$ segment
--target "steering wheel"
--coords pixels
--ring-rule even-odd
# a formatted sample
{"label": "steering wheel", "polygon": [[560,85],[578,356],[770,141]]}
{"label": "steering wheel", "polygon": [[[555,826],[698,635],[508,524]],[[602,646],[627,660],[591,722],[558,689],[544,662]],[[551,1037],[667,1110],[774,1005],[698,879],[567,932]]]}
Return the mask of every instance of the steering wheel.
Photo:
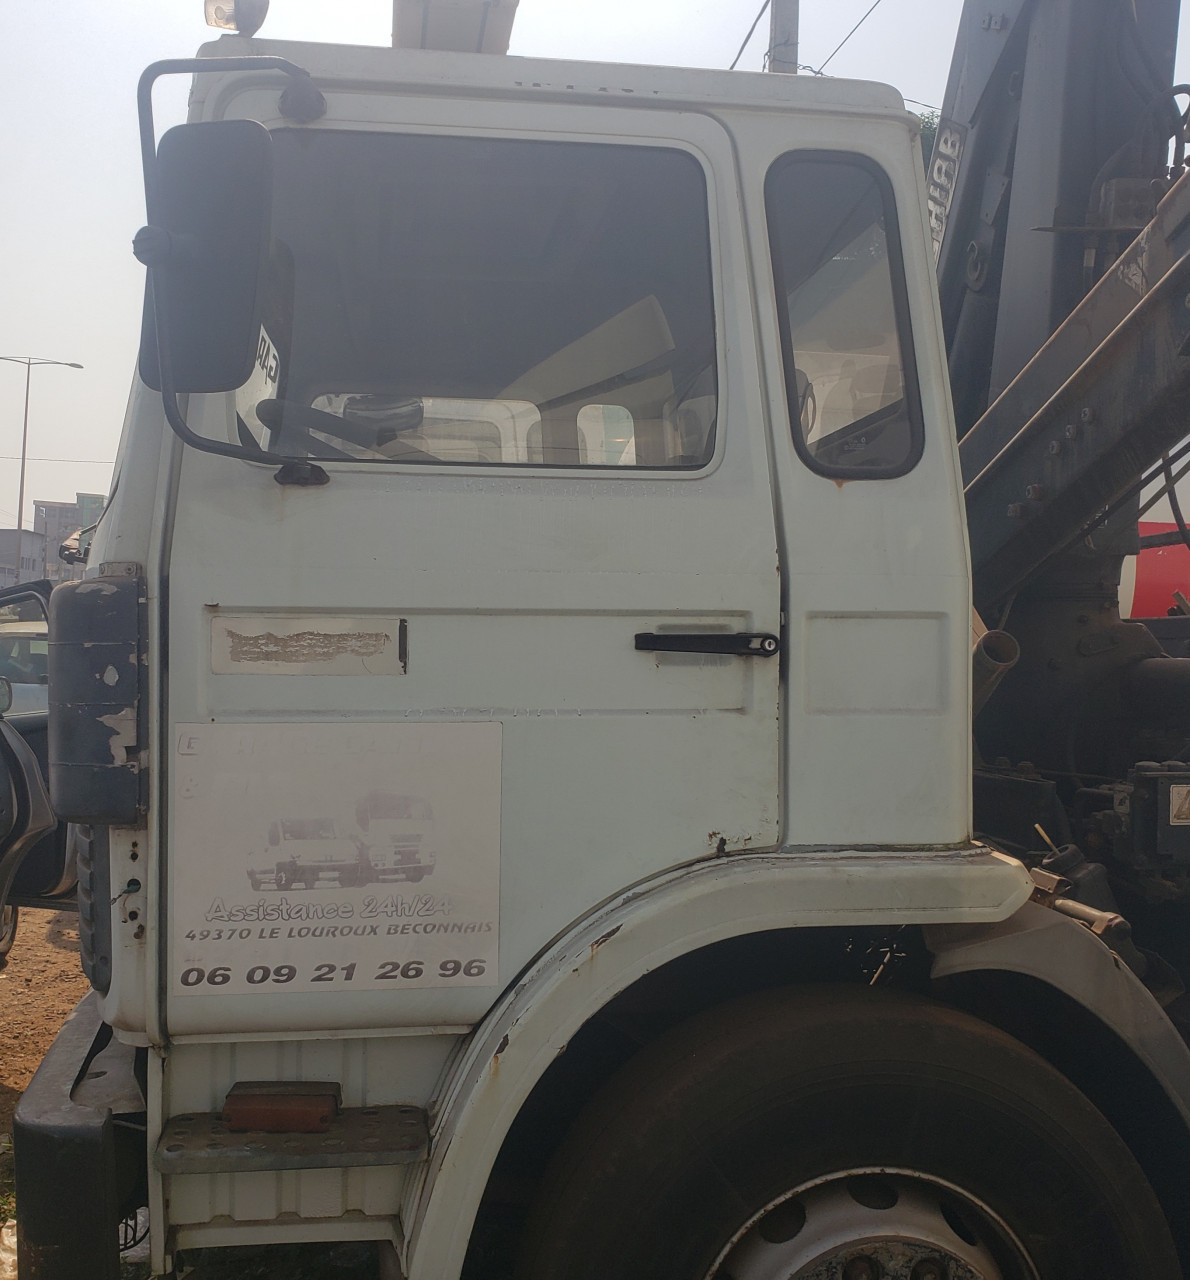
{"label": "steering wheel", "polygon": [[[376,431],[333,414],[292,401],[277,399],[264,399],[256,405],[256,414],[260,422],[271,431],[276,432],[295,427],[306,434],[306,444],[310,452],[317,456],[356,461],[360,459],[344,451],[338,450],[310,436],[311,430],[342,439],[366,449],[378,450],[378,440]],[[389,461],[441,462],[440,458],[410,445],[403,445],[399,453],[379,455]]]}

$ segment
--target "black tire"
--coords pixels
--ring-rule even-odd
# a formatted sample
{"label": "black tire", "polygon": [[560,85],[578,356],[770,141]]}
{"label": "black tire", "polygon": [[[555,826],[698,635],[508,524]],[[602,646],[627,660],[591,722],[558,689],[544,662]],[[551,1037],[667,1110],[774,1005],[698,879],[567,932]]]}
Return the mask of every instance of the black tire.
{"label": "black tire", "polygon": [[296,867],[278,864],[275,870],[275,883],[278,890],[286,890],[294,885],[296,878]]}
{"label": "black tire", "polygon": [[[901,1183],[936,1195],[942,1228],[955,1217],[996,1262],[970,1271],[1003,1280],[1031,1279],[1030,1264],[1042,1280],[1182,1280],[1176,1253],[1156,1197],[1128,1148],[1093,1105],[1043,1059],[1018,1042],[963,1013],[905,994],[847,986],[772,991],[713,1008],[661,1037],[625,1066],[590,1104],[555,1156],[526,1229],[517,1280],[746,1280],[750,1269],[727,1249],[751,1225],[752,1236],[798,1235],[760,1216],[782,1200],[786,1225],[806,1184],[851,1190],[862,1172],[899,1169]],[[800,1259],[781,1276],[838,1274],[839,1262],[810,1266]]]}
{"label": "black tire", "polygon": [[4,965],[15,941],[19,920],[19,909],[11,904],[5,904],[0,911],[0,968]]}

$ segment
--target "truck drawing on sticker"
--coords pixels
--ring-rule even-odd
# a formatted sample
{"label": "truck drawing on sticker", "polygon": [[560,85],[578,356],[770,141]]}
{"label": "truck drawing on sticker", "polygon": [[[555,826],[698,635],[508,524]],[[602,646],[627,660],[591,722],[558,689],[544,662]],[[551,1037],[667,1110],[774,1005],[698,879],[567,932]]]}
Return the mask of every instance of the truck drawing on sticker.
{"label": "truck drawing on sticker", "polygon": [[433,845],[433,810],[425,798],[374,790],[360,797],[355,806],[352,821],[321,814],[280,818],[269,823],[265,844],[250,852],[247,874],[252,890],[312,889],[322,887],[358,887],[376,883],[400,881],[418,882],[434,870],[437,855]]}

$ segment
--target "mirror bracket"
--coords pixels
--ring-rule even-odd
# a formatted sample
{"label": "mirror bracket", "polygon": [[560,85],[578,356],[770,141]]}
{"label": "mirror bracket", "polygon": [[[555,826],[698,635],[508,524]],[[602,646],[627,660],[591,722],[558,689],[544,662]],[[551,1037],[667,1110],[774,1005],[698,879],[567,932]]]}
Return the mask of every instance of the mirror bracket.
{"label": "mirror bracket", "polygon": [[301,460],[291,460],[284,463],[274,475],[274,479],[278,484],[288,486],[309,487],[326,485],[329,481],[329,475],[322,467],[312,462]]}
{"label": "mirror bracket", "polygon": [[[149,286],[155,323],[160,387],[165,418],[181,442],[206,453],[281,465],[283,471],[292,460],[263,449],[254,452],[241,446],[206,438],[190,429],[179,407],[168,330],[164,266],[188,255],[185,237],[175,237],[158,224],[160,204],[157,177],[157,149],[151,92],[156,81],[164,75],[249,71],[281,71],[291,81],[281,95],[280,109],[285,117],[306,124],[324,115],[327,103],[307,71],[283,58],[270,56],[161,60],[150,65],[140,77],[137,99],[148,224],[134,238],[134,255],[149,268]],[[315,467],[324,477],[294,483],[327,483],[326,473]]]}
{"label": "mirror bracket", "polygon": [[299,124],[309,124],[325,115],[327,108],[326,99],[307,74],[304,79],[294,79],[282,92],[279,99],[279,106],[282,116]]}

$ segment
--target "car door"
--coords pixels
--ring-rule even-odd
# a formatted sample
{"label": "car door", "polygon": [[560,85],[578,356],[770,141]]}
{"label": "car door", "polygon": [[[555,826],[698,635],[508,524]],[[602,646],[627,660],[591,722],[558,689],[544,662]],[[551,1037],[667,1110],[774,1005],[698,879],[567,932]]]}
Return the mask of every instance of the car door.
{"label": "car door", "polygon": [[[12,703],[4,715],[4,724],[28,745],[42,783],[48,777],[47,746],[48,678],[48,603],[52,583],[44,579],[12,586],[0,591],[0,676],[10,681]],[[20,905],[56,907],[70,901],[77,880],[67,824],[57,823],[26,850],[8,889],[8,900]]]}

